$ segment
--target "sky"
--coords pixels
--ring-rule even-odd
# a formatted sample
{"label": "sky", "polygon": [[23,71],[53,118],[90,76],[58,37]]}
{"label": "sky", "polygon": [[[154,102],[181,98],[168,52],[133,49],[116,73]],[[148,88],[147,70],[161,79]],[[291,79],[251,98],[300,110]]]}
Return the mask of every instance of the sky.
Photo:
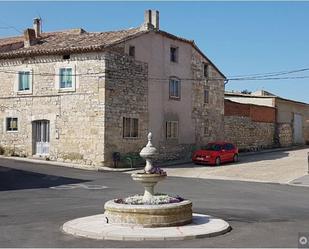
{"label": "sky", "polygon": [[[87,1],[69,2],[21,2],[0,2],[0,37],[13,36],[19,35],[25,29],[32,26],[32,19],[40,15],[43,21],[43,31],[63,30],[73,28],[83,28],[88,31],[104,31],[125,29],[142,25],[145,9],[158,9],[160,13],[160,29],[188,39],[194,40],[199,47],[226,76],[231,79],[238,75],[242,75],[288,71],[309,68],[309,2],[221,2],[204,2],[200,1],[188,2],[165,2],[161,1],[155,2],[144,1],[132,2],[91,2]],[[263,89],[282,97],[309,103],[309,74],[309,70],[301,73],[297,73],[280,76],[290,77],[308,76],[304,79],[273,80],[273,79],[258,81],[248,80],[236,81],[230,80],[226,86],[226,90],[242,91],[243,90],[254,91]]]}

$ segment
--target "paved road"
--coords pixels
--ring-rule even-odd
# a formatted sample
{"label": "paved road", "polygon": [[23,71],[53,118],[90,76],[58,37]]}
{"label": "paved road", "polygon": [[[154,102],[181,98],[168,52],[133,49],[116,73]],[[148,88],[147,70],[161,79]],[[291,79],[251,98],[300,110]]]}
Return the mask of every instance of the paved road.
{"label": "paved road", "polygon": [[256,183],[171,177],[158,185],[157,191],[172,194],[178,193],[184,197],[193,200],[195,212],[213,215],[227,220],[233,228],[230,233],[213,238],[198,239],[190,241],[148,242],[129,242],[101,241],[79,238],[63,234],[60,230],[61,225],[66,221],[79,217],[97,214],[103,212],[103,203],[112,198],[130,195],[141,192],[141,187],[132,181],[127,173],[85,171],[52,166],[45,166],[12,160],[0,159],[0,247],[7,247],[297,247],[298,232],[309,232],[309,188],[275,184]]}
{"label": "paved road", "polygon": [[195,178],[212,179],[221,179],[234,180],[249,181],[262,182],[283,183],[287,183],[306,174],[308,170],[307,152],[309,152],[309,148],[302,149],[287,151],[279,151],[246,156],[240,157],[240,162],[224,164],[219,167],[200,165],[196,165],[191,163],[173,166],[169,166],[165,168],[169,176],[191,177]]}

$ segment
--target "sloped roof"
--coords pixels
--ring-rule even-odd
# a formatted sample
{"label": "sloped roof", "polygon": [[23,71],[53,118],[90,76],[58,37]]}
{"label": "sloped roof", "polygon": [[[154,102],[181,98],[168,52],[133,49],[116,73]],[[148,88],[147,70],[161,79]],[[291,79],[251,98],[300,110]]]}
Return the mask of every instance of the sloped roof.
{"label": "sloped roof", "polygon": [[145,31],[142,31],[138,28],[133,29],[105,32],[87,32],[82,29],[74,29],[65,31],[42,33],[37,43],[29,47],[24,47],[23,36],[0,39],[0,59],[4,59],[21,57],[33,55],[61,54],[66,53],[98,51],[104,49],[104,48],[140,34],[145,33]]}
{"label": "sloped roof", "polygon": [[101,51],[107,48],[120,43],[124,41],[132,39],[146,33],[153,32],[190,44],[195,49],[218,71],[223,78],[227,78],[225,76],[197,46],[193,40],[189,40],[169,33],[161,30],[156,31],[152,30],[144,30],[139,27],[130,29],[117,31],[99,32],[87,32],[82,29],[76,29],[54,32],[46,32],[42,33],[36,44],[29,47],[24,47],[24,37],[22,36],[5,38],[0,39],[0,59],[5,59],[18,58],[28,56],[43,55],[60,54],[84,52],[90,52]]}
{"label": "sloped roof", "polygon": [[227,91],[224,93],[225,97],[236,97],[247,98],[251,98],[270,99],[276,99],[288,102],[304,105],[309,106],[309,104],[304,102],[294,100],[283,98],[279,96],[275,95],[259,95],[245,94],[237,92],[227,92]]}

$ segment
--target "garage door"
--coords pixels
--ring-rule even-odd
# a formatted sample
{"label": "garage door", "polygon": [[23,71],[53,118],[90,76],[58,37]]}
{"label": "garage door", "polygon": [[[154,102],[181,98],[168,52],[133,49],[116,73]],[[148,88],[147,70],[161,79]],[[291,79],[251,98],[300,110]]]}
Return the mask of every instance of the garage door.
{"label": "garage door", "polygon": [[303,119],[302,115],[294,113],[294,143],[296,144],[300,144],[304,143],[303,132]]}

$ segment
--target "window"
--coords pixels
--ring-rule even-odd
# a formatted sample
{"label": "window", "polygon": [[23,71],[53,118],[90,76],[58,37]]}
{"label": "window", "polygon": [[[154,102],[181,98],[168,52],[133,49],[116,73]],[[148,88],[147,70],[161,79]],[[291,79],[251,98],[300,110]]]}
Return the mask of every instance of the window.
{"label": "window", "polygon": [[129,56],[134,57],[135,57],[135,46],[129,46]]}
{"label": "window", "polygon": [[136,118],[129,118],[123,117],[123,137],[126,138],[134,137],[138,137],[138,119]]}
{"label": "window", "polygon": [[70,58],[70,54],[67,54],[63,55],[63,60],[69,60]]}
{"label": "window", "polygon": [[18,73],[18,78],[19,76],[18,83],[18,91],[25,91],[30,90],[30,72],[28,71],[22,71]]}
{"label": "window", "polygon": [[170,50],[170,61],[173,62],[178,62],[178,48],[176,47],[171,47]]}
{"label": "window", "polygon": [[60,87],[61,89],[66,88],[72,88],[73,86],[72,81],[73,83],[72,68],[60,68],[59,72],[60,76]]}
{"label": "window", "polygon": [[204,73],[204,77],[209,78],[209,65],[205,63],[203,64],[204,70],[203,68]]}
{"label": "window", "polygon": [[6,118],[6,131],[18,131],[18,119],[16,118],[15,118],[10,117]]}
{"label": "window", "polygon": [[169,97],[172,99],[180,99],[180,93],[181,87],[180,80],[176,78],[171,78],[169,84]]}
{"label": "window", "polygon": [[208,90],[204,90],[204,103],[209,103],[209,91]]}
{"label": "window", "polygon": [[204,136],[209,136],[209,122],[207,119],[204,124]]}
{"label": "window", "polygon": [[169,139],[173,139],[178,138],[178,121],[167,121],[166,124],[166,138]]}
{"label": "window", "polygon": [[225,144],[224,147],[225,150],[233,150],[234,148],[233,144]]}

